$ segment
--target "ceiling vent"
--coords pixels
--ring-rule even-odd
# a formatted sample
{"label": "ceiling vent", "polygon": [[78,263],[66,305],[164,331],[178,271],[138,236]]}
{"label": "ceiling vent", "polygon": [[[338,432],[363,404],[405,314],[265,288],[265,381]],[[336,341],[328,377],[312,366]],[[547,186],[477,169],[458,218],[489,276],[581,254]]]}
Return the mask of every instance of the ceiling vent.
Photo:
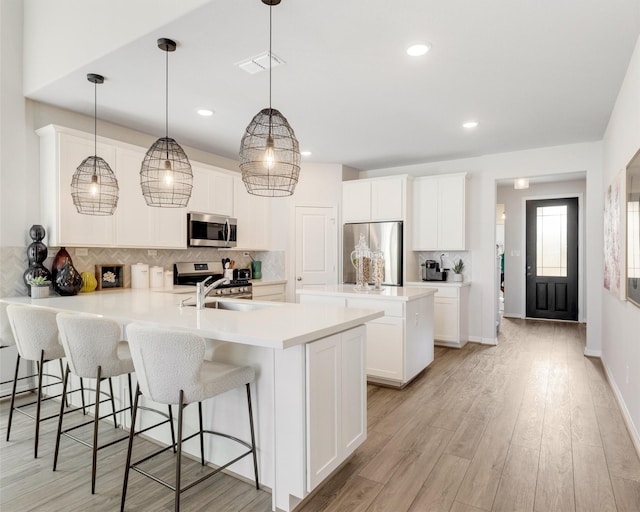
{"label": "ceiling vent", "polygon": [[[237,66],[251,74],[255,74],[269,69],[269,52],[267,51],[259,55],[238,63]],[[271,65],[273,68],[286,63],[280,58],[271,52],[271,54]]]}

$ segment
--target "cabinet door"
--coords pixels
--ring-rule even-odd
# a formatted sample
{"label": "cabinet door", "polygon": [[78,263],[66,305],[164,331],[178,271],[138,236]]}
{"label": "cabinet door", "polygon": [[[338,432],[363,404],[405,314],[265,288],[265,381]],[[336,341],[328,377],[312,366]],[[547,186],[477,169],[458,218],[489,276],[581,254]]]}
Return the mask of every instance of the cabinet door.
{"label": "cabinet door", "polygon": [[352,181],[343,182],[342,190],[343,194],[342,200],[343,214],[343,222],[367,222],[371,220],[371,181],[366,181],[354,180]]}
{"label": "cabinet door", "polygon": [[[59,159],[57,163],[58,183],[58,215],[55,221],[57,225],[57,240],[49,240],[49,245],[68,246],[113,246],[115,241],[115,223],[114,216],[100,216],[86,215],[78,213],[71,195],[71,185],[73,174],[84,159],[95,154],[94,141],[67,134],[60,133],[58,145]],[[97,144],[97,155],[106,161],[119,178],[116,167],[115,148],[104,144]],[[42,190],[41,194],[53,193],[53,191]]]}
{"label": "cabinet door", "polygon": [[342,335],[342,390],[341,394],[342,402],[341,406],[342,426],[342,441],[343,459],[349,455],[361,444],[366,440],[367,429],[366,420],[366,384],[365,361],[365,328],[359,328],[348,331]]}
{"label": "cabinet door", "polygon": [[438,205],[438,250],[465,250],[465,176],[453,176],[451,177],[440,177],[438,187],[439,200]]}
{"label": "cabinet door", "polygon": [[210,171],[199,167],[192,164],[193,180],[193,185],[192,194],[188,204],[188,211],[192,212],[209,213],[215,213],[209,210],[211,193],[209,175]]}
{"label": "cabinet door", "polygon": [[210,185],[209,212],[230,217],[234,214],[234,177],[228,174],[212,171],[209,177]]}
{"label": "cabinet door", "polygon": [[271,207],[270,198],[251,195],[247,192],[244,184],[241,178],[233,178],[233,202],[234,206],[233,215],[237,220],[237,235],[238,239],[237,246],[238,249],[266,250],[270,249],[271,232]]}
{"label": "cabinet door", "polygon": [[436,298],[434,305],[434,339],[444,341],[459,341],[459,335],[458,324],[459,320],[458,307],[458,299],[446,298]]}
{"label": "cabinet door", "polygon": [[401,178],[391,178],[389,179],[380,179],[371,181],[371,221],[396,221],[404,219],[404,180]]}
{"label": "cabinet door", "polygon": [[417,178],[413,184],[414,193],[413,200],[413,250],[438,250],[438,204],[439,200],[438,183],[437,178]]}
{"label": "cabinet door", "polygon": [[430,296],[407,302],[405,341],[405,379],[408,380],[412,378],[416,375],[432,362],[434,358],[434,328],[433,324],[434,306],[434,298]]}
{"label": "cabinet door", "polygon": [[175,248],[179,249],[186,248],[186,236],[187,208],[171,208],[149,207],[152,211],[153,235],[152,246],[160,248]]}
{"label": "cabinet door", "polygon": [[366,323],[367,331],[367,375],[400,381],[404,380],[404,318],[386,316]]}
{"label": "cabinet door", "polygon": [[153,245],[152,218],[152,208],[148,207],[141,190],[139,174],[141,163],[145,155],[144,150],[137,151],[129,149],[117,148],[116,160],[119,171],[118,175],[119,187],[119,202],[115,213],[116,221],[116,246],[121,247],[149,247]]}
{"label": "cabinet door", "polygon": [[306,377],[307,395],[307,485],[308,491],[312,490],[321,482],[341,463],[341,434],[341,380],[342,376],[341,365],[341,350],[340,335],[334,335],[306,345],[306,355],[307,373]]}

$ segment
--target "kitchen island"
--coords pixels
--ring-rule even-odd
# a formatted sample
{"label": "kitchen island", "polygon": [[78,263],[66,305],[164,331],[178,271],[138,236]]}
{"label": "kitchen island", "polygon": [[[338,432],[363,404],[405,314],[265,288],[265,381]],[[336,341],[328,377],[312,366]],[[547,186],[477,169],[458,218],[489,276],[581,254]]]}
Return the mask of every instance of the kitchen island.
{"label": "kitchen island", "polygon": [[435,289],[387,286],[380,290],[356,291],[353,284],[310,287],[296,291],[301,304],[320,304],[351,308],[368,308],[384,310],[384,317],[367,322],[367,377],[369,381],[396,387],[403,387],[433,362],[434,352],[433,323],[434,299]]}
{"label": "kitchen island", "polygon": [[[22,304],[61,311],[112,318],[124,325],[136,322],[163,328],[191,331],[207,338],[207,355],[220,361],[241,365],[251,364],[257,373],[253,395],[260,482],[272,491],[273,509],[292,510],[366,439],[366,387],[364,361],[366,331],[363,324],[384,315],[382,311],[373,309],[349,309],[341,307],[233,300],[217,301],[228,309],[207,308],[199,310],[194,307],[178,305],[189,295],[125,289],[35,300],[28,297],[1,298],[0,302]],[[238,388],[203,404],[205,423],[213,430],[228,432],[242,439],[250,438],[246,418],[246,400]],[[206,446],[205,458],[214,465],[237,455],[237,448],[223,439],[215,440]],[[246,458],[233,465],[229,470],[241,477],[252,480],[252,462]],[[197,409],[189,408],[184,412],[187,433],[197,425]],[[116,393],[122,399],[128,395],[126,377],[118,381]],[[169,431],[150,432],[158,442],[169,444]],[[196,443],[185,443],[185,452],[197,455],[199,448]],[[142,414],[141,427],[152,423],[155,418]],[[121,422],[128,426],[126,415],[122,413]],[[216,299],[207,299],[212,306]]]}

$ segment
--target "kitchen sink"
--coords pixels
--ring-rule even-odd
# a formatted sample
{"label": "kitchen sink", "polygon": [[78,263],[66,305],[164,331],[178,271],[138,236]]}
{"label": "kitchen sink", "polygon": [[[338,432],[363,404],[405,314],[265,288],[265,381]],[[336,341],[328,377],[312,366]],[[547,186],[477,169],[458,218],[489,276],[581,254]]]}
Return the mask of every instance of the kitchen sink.
{"label": "kitchen sink", "polygon": [[244,301],[232,301],[218,300],[205,303],[205,307],[223,310],[240,311],[252,311],[267,308],[274,307],[275,304],[258,303],[246,300]]}

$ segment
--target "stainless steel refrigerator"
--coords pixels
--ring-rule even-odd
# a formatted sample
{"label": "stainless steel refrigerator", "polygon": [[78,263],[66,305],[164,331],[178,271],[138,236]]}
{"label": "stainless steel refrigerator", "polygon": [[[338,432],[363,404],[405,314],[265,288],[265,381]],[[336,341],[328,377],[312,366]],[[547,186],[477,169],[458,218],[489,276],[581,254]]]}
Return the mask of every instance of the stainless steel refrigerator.
{"label": "stainless steel refrigerator", "polygon": [[361,233],[365,236],[365,241],[371,250],[378,250],[384,252],[385,266],[385,276],[384,285],[402,286],[403,222],[375,222],[371,223],[349,223],[343,225],[343,283],[356,283],[356,273],[351,261],[351,253],[359,241]]}

